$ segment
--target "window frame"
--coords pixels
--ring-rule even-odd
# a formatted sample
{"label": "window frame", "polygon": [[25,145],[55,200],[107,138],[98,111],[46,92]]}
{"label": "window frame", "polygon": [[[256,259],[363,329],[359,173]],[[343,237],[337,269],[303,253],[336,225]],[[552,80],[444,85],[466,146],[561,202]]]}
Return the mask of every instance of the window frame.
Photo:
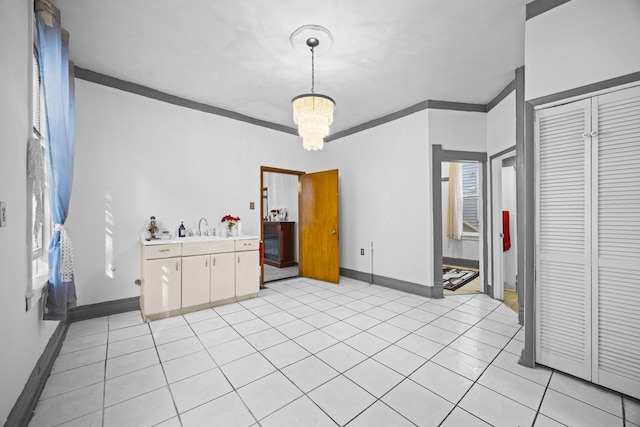
{"label": "window frame", "polygon": [[29,193],[28,198],[28,206],[31,241],[31,269],[30,273],[31,279],[31,286],[27,293],[28,297],[33,296],[44,288],[48,282],[49,271],[48,258],[48,248],[51,238],[53,227],[50,209],[48,189],[47,150],[46,138],[44,97],[40,78],[38,45],[34,15],[33,26],[33,48],[31,58],[31,79],[30,116],[31,137],[39,141],[43,151],[44,185],[42,196],[43,220],[42,226],[38,233],[34,235],[36,201],[33,189],[33,178],[28,178]]}

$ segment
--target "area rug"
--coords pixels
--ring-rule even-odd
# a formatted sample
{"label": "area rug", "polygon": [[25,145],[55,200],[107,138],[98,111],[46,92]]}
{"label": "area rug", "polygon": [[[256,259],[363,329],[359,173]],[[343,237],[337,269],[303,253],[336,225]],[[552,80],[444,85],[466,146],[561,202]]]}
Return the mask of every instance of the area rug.
{"label": "area rug", "polygon": [[479,276],[479,272],[450,267],[443,267],[443,288],[447,290],[454,291],[468,283],[474,279]]}

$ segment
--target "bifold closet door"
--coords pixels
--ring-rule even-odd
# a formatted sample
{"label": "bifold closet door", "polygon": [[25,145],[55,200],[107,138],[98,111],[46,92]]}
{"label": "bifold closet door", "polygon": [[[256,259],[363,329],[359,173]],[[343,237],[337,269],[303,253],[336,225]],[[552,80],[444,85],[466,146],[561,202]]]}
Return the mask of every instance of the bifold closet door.
{"label": "bifold closet door", "polygon": [[536,249],[536,362],[585,379],[591,379],[591,264],[591,215],[590,194],[591,190],[590,99],[538,111],[536,117]]}
{"label": "bifold closet door", "polygon": [[593,294],[593,382],[620,391],[640,399],[640,86],[599,96],[593,99],[593,135],[592,142],[593,170],[592,200],[593,232],[593,282],[595,286]]}

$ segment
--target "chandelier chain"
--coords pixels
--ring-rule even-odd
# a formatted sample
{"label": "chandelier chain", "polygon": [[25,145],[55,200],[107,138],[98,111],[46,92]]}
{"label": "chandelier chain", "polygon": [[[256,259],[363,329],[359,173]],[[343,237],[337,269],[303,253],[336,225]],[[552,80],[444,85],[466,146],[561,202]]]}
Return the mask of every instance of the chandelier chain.
{"label": "chandelier chain", "polygon": [[314,93],[315,79],[315,73],[314,68],[315,70],[314,63],[314,47],[312,47],[310,48],[312,55],[312,84],[311,91],[312,95]]}

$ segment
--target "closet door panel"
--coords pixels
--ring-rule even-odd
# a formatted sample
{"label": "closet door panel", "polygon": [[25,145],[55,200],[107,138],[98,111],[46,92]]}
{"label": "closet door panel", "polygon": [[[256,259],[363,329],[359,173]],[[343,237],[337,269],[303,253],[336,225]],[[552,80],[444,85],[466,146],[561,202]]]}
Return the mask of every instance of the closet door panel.
{"label": "closet door panel", "polygon": [[591,152],[589,144],[590,120],[590,101],[586,100],[538,111],[536,117],[536,264],[536,358],[537,362],[586,379],[591,379],[591,269],[588,261],[590,257],[591,221],[590,196]]}
{"label": "closet door panel", "polygon": [[593,263],[594,301],[593,306],[593,381],[640,399],[640,88],[633,88],[600,96],[594,99],[593,114],[594,133],[593,144],[593,228],[594,232]]}

